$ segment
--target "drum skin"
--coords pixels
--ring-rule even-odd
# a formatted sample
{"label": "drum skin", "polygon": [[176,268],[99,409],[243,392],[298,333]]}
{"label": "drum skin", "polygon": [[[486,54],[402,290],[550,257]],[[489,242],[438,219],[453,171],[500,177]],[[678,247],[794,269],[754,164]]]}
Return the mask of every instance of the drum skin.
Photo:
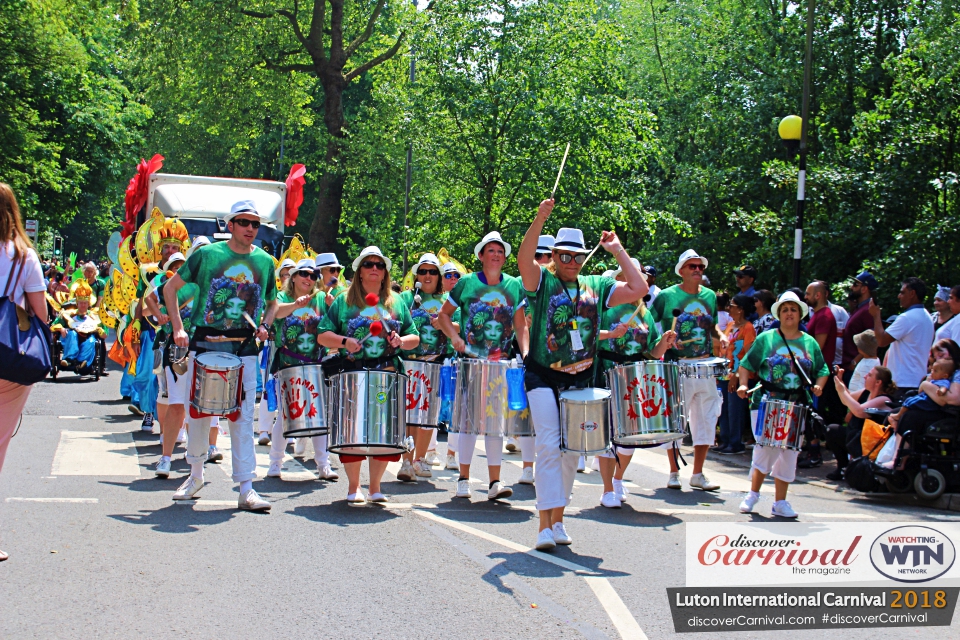
{"label": "drum skin", "polygon": [[680,376],[688,378],[716,378],[728,372],[729,363],[727,359],[718,357],[687,360],[681,360],[677,363],[680,368]]}
{"label": "drum skin", "polygon": [[325,394],[325,381],[320,364],[307,364],[280,369],[277,373],[279,387],[280,403],[283,419],[283,437],[310,437],[328,435],[328,429],[326,421]]}
{"label": "drum skin", "polygon": [[414,360],[404,360],[403,366],[408,379],[405,396],[406,420],[407,425],[426,427],[437,427],[439,422],[440,402],[439,393],[441,364]]}
{"label": "drum skin", "polygon": [[508,437],[534,436],[534,430],[529,407],[519,411],[509,410],[506,371],[512,366],[510,361],[493,361],[471,358],[462,358],[457,361],[456,393],[452,411],[451,431],[456,433],[473,434],[481,436]]}
{"label": "drum skin", "polygon": [[358,456],[393,455],[408,451],[412,446],[412,440],[405,437],[406,432],[404,391],[407,384],[407,376],[393,372],[364,370],[340,373],[332,377],[327,398],[329,423],[328,449],[331,453]]}
{"label": "drum skin", "polygon": [[612,395],[612,413],[613,443],[623,446],[654,445],[682,439],[685,432],[685,424],[682,412],[682,385],[678,364],[653,360],[619,365],[605,372]]}
{"label": "drum skin", "polygon": [[595,454],[602,453],[610,449],[611,443],[610,418],[611,392],[605,389],[588,388],[564,391],[560,393],[560,425],[561,447],[563,451],[585,454]]}

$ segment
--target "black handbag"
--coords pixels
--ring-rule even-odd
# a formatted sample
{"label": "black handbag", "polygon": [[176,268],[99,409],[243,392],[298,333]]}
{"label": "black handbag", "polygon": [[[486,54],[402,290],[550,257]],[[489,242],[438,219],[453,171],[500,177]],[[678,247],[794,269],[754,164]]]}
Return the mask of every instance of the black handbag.
{"label": "black handbag", "polygon": [[874,451],[883,446],[890,437],[894,437],[892,430],[886,437],[879,440],[868,454],[854,460],[847,466],[844,474],[844,478],[853,489],[863,492],[871,492],[876,491],[879,487],[879,482],[876,477],[875,472],[877,466],[870,458]]}
{"label": "black handbag", "polygon": [[18,264],[12,269],[0,301],[0,379],[23,385],[31,385],[44,379],[51,370],[51,335],[49,327],[34,315],[29,314],[9,297],[15,289],[27,257],[23,255]]}

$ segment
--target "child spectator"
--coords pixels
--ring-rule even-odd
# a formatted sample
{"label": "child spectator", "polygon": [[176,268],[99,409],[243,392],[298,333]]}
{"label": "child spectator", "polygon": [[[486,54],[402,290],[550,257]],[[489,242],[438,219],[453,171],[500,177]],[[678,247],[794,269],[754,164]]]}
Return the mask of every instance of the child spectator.
{"label": "child spectator", "polygon": [[875,367],[882,365],[877,356],[878,347],[875,335],[873,330],[867,330],[853,337],[853,340],[857,348],[860,359],[856,366],[847,389],[852,393],[856,393],[864,389],[864,379],[867,373]]}

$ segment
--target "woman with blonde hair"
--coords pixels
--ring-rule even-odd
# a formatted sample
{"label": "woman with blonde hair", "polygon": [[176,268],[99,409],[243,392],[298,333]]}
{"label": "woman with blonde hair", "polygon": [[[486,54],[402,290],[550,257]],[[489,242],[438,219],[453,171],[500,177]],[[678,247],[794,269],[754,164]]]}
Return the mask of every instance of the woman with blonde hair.
{"label": "woman with blonde hair", "polygon": [[[47,323],[47,308],[44,294],[46,290],[40,261],[24,229],[18,204],[12,189],[8,184],[0,182],[0,269],[0,273],[6,274],[2,295]],[[4,379],[0,379],[0,471],[2,468],[7,448],[18,424],[31,387]],[[7,554],[0,550],[0,561],[7,560]]]}

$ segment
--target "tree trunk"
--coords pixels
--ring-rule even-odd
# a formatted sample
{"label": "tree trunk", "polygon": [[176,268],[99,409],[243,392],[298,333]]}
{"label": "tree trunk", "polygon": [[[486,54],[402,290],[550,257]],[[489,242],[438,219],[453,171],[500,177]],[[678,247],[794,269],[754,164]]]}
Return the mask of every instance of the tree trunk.
{"label": "tree trunk", "polygon": [[320,179],[318,186],[318,201],[308,239],[310,245],[316,252],[335,252],[338,247],[339,227],[342,211],[342,200],[345,178],[339,165],[343,135],[344,119],[342,100],[343,92],[348,84],[343,77],[340,69],[323,79],[324,93],[324,122],[330,137],[328,141],[325,162],[326,168]]}

